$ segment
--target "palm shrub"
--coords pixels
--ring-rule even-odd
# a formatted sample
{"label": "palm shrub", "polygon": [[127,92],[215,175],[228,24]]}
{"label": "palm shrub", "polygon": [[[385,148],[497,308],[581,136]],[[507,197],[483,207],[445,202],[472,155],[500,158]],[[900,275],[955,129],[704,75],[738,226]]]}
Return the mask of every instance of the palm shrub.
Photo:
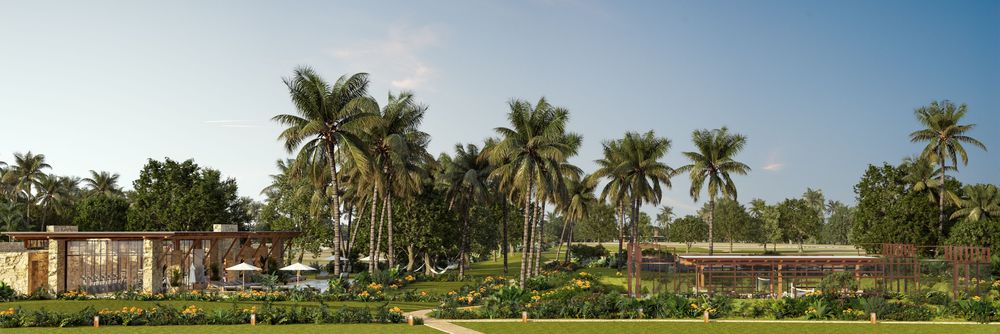
{"label": "palm shrub", "polygon": [[513,318],[519,316],[522,311],[524,306],[530,299],[530,294],[517,286],[511,285],[499,289],[494,293],[488,297],[483,299],[482,312],[483,315],[490,318]]}

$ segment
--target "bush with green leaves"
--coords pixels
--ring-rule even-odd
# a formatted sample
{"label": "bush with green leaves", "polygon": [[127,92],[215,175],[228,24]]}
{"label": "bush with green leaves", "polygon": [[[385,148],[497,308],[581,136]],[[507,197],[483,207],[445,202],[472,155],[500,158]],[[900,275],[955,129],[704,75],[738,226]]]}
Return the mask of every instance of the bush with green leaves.
{"label": "bush with green leaves", "polygon": [[16,291],[5,282],[0,281],[0,301],[5,302],[12,301],[17,299],[17,295]]}

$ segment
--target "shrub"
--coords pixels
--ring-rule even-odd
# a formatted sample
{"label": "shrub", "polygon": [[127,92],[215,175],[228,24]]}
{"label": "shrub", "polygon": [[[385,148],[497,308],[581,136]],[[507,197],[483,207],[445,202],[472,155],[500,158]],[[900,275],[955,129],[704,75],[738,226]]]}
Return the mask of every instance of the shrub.
{"label": "shrub", "polygon": [[833,296],[850,295],[859,289],[853,273],[844,271],[829,274],[823,277],[817,288],[825,294]]}
{"label": "shrub", "polygon": [[992,317],[996,315],[997,309],[992,302],[987,299],[976,296],[970,299],[958,301],[962,313],[967,320],[983,323],[989,323]]}
{"label": "shrub", "polygon": [[5,302],[16,300],[17,294],[9,285],[4,282],[0,281],[0,301]]}
{"label": "shrub", "polygon": [[581,259],[590,259],[604,257],[608,257],[608,251],[604,247],[600,245],[594,246],[589,246],[582,244],[574,244],[570,246],[570,251],[573,257]]}

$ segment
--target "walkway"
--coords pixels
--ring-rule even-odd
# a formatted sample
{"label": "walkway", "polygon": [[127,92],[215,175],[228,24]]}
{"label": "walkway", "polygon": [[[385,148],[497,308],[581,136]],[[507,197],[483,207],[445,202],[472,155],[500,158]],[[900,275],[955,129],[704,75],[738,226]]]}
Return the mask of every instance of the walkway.
{"label": "walkway", "polygon": [[433,310],[431,309],[426,309],[406,313],[403,315],[407,315],[422,318],[424,321],[424,325],[442,332],[450,334],[483,334],[483,333],[459,326],[444,320],[432,318],[427,315]]}

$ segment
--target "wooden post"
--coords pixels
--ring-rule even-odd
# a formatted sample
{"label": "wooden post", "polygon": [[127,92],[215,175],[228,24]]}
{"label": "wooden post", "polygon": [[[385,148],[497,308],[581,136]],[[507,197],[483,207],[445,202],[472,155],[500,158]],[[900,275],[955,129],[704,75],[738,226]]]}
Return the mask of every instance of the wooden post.
{"label": "wooden post", "polygon": [[526,323],[528,322],[528,313],[525,311],[523,311],[521,317],[521,322]]}
{"label": "wooden post", "polygon": [[250,317],[250,322],[252,326],[256,326],[256,313],[252,313]]}
{"label": "wooden post", "polygon": [[706,309],[706,311],[704,311],[703,316],[704,323],[709,323],[710,315],[709,317],[709,313]]}
{"label": "wooden post", "polygon": [[877,324],[877,315],[875,312],[871,312],[873,313],[870,313],[870,320],[871,324]]}
{"label": "wooden post", "polygon": [[94,316],[93,321],[93,327],[98,328],[100,325],[100,317],[98,316]]}
{"label": "wooden post", "polygon": [[414,317],[411,315],[407,315],[406,318],[407,324],[410,326],[414,326]]}

